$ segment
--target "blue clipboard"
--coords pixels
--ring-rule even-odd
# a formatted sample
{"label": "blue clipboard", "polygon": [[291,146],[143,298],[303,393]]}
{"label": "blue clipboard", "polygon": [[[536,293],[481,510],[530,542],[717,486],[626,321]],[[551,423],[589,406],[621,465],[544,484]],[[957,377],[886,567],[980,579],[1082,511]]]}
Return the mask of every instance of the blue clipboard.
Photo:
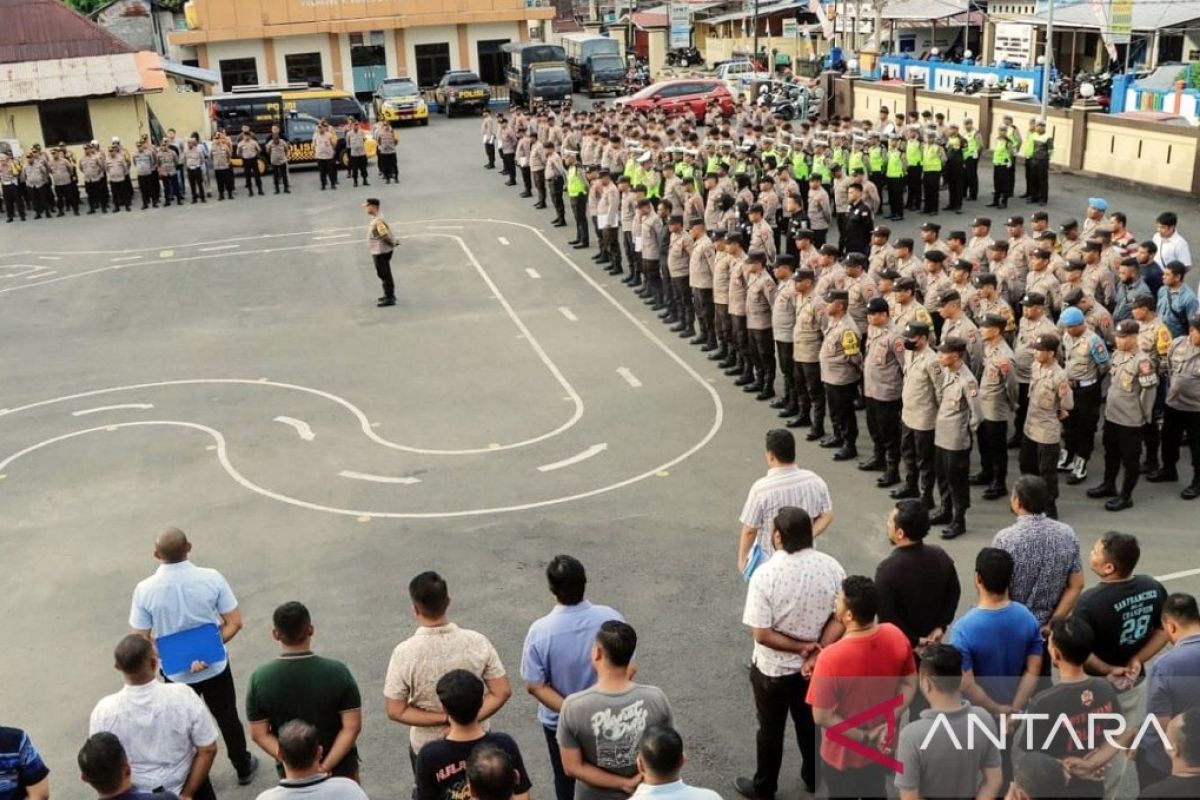
{"label": "blue clipboard", "polygon": [[163,673],[169,676],[189,672],[194,661],[202,661],[210,665],[227,660],[225,647],[221,637],[219,627],[213,623],[209,623],[155,639]]}
{"label": "blue clipboard", "polygon": [[742,574],[742,578],[744,582],[749,582],[754,572],[761,564],[763,560],[763,551],[757,539],[756,539],[749,553],[746,566]]}

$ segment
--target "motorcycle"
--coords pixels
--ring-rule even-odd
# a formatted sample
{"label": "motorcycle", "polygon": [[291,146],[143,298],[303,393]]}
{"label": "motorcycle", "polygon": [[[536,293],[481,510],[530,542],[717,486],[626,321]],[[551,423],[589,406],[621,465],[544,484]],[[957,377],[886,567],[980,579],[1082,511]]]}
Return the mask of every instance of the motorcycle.
{"label": "motorcycle", "polygon": [[980,78],[970,79],[971,80],[961,77],[955,79],[953,92],[956,94],[964,94],[971,95],[976,94],[984,88],[984,80]]}
{"label": "motorcycle", "polygon": [[666,56],[666,62],[668,66],[683,67],[687,67],[695,65],[703,65],[705,59],[696,47],[686,47],[669,51]]}
{"label": "motorcycle", "polygon": [[625,94],[630,95],[634,94],[649,85],[649,73],[645,68],[639,65],[635,67],[631,67],[626,73],[624,80],[624,90]]}
{"label": "motorcycle", "polygon": [[792,120],[802,116],[807,116],[809,93],[807,87],[790,84],[774,84],[759,95],[758,104],[769,109],[773,116],[779,116],[786,120]]}

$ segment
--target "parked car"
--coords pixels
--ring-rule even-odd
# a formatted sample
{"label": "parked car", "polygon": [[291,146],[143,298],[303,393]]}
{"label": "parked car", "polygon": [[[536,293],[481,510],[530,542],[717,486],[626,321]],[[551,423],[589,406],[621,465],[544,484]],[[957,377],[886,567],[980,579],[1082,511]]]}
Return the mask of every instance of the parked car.
{"label": "parked car", "polygon": [[713,78],[699,79],[682,79],[658,82],[650,85],[628,98],[618,98],[615,102],[639,111],[661,110],[670,115],[682,113],[689,107],[698,118],[703,118],[709,103],[716,100],[724,114],[731,114],[733,110],[733,97],[725,81]]}
{"label": "parked car", "polygon": [[491,91],[489,85],[483,82],[476,73],[465,70],[450,70],[444,74],[435,89],[435,97],[439,110],[448,117],[453,116],[455,112],[465,110],[473,111],[486,108],[491,100]]}
{"label": "parked car", "polygon": [[422,97],[415,81],[407,76],[384,79],[375,90],[373,100],[376,118],[394,125],[399,122],[416,122],[422,125],[428,125],[428,106]]}

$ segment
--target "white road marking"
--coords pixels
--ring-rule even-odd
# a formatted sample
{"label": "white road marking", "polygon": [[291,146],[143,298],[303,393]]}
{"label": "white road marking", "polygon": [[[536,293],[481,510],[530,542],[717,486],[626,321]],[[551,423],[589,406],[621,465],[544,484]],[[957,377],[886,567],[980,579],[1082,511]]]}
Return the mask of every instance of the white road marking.
{"label": "white road marking", "polygon": [[510,246],[510,241],[505,237],[502,236],[498,238],[499,243],[504,246]]}
{"label": "white road marking", "polygon": [[432,230],[462,230],[464,226],[458,225],[428,225],[427,227]]}
{"label": "white road marking", "polygon": [[276,416],[274,421],[288,425],[294,428],[302,439],[306,441],[313,441],[315,438],[315,434],[307,423],[291,417],[285,416]]}
{"label": "white road marking", "polygon": [[58,270],[45,270],[24,276],[24,280],[32,280],[49,277],[53,275],[58,274]]}
{"label": "white road marking", "polygon": [[140,255],[130,255],[132,256],[116,257],[109,260],[114,263],[140,260],[144,257]]}
{"label": "white road marking", "polygon": [[240,248],[240,245],[236,244],[227,244],[225,245],[219,245],[197,248],[201,252],[209,252],[227,250]]}
{"label": "white road marking", "polygon": [[338,234],[334,234],[312,237],[312,241],[321,241],[337,239],[350,237],[353,234],[347,233],[340,233]]}
{"label": "white road marking", "polygon": [[346,470],[339,472],[339,477],[379,483],[410,485],[420,483],[420,479],[413,477],[402,476],[400,477],[391,477]]}
{"label": "white road marking", "polygon": [[62,259],[57,256],[38,256],[38,259],[42,260],[51,261],[58,261]]}
{"label": "white road marking", "polygon": [[607,443],[600,443],[590,447],[583,451],[563,460],[549,464],[539,466],[538,470],[542,472],[547,472],[557,470],[580,462],[590,458],[606,450],[608,446]]}
{"label": "white road marking", "polygon": [[535,279],[540,279],[541,275],[535,269],[531,268],[526,268],[525,271],[530,278]]}
{"label": "white road marking", "polygon": [[578,317],[567,307],[559,307],[558,309],[566,319],[572,322],[578,321]]}
{"label": "white road marking", "polygon": [[633,388],[640,388],[643,384],[632,372],[629,368],[621,367],[615,371]]}
{"label": "white road marking", "polygon": [[35,273],[41,273],[45,272],[47,268],[40,265],[31,265],[16,264],[0,266],[0,271],[19,270],[6,274],[0,274],[0,279],[13,279]]}
{"label": "white road marking", "polygon": [[1156,576],[1155,579],[1161,582],[1200,575],[1200,568],[1192,569],[1170,573],[1164,575]]}
{"label": "white road marking", "polygon": [[120,404],[104,406],[81,410],[72,412],[72,416],[76,417],[113,410],[130,409],[152,409],[155,405],[148,403],[132,403],[128,404]]}

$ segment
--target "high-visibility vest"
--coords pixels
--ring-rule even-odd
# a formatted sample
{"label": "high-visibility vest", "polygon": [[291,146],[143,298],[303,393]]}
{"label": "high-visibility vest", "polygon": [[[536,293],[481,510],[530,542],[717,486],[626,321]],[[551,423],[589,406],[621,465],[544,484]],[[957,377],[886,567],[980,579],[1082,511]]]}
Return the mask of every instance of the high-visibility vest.
{"label": "high-visibility vest", "polygon": [[978,158],[980,149],[978,135],[976,131],[971,131],[966,133],[966,146],[964,152],[965,157],[969,159]]}
{"label": "high-visibility vest", "polygon": [[579,175],[579,171],[577,166],[572,166],[568,169],[567,184],[568,195],[571,197],[583,196],[587,194],[588,188],[586,180]]}
{"label": "high-visibility vest", "polygon": [[870,171],[874,173],[882,172],[884,169],[885,159],[885,155],[882,147],[876,146],[869,149],[868,156],[868,162],[870,166]]}
{"label": "high-visibility vest", "polygon": [[925,172],[940,172],[942,168],[940,149],[939,145],[933,144],[924,146],[922,160],[922,167]]}
{"label": "high-visibility vest", "polygon": [[808,162],[803,152],[795,152],[792,156],[792,163],[793,177],[798,181],[802,181],[807,179],[810,173]]}
{"label": "high-visibility vest", "polygon": [[841,148],[834,147],[831,152],[831,156],[833,163],[841,166],[845,171],[846,163],[846,156],[845,151]]}
{"label": "high-visibility vest", "polygon": [[720,162],[719,158],[714,154],[707,159],[706,172],[710,172],[714,173],[717,172]]}
{"label": "high-visibility vest", "polygon": [[1002,136],[997,143],[993,151],[992,163],[996,166],[1010,166],[1012,163],[1012,158],[1009,149],[1009,141]]}
{"label": "high-visibility vest", "polygon": [[643,176],[643,184],[646,188],[646,198],[653,200],[662,198],[662,180],[660,175],[653,170],[646,170]]}
{"label": "high-visibility vest", "polygon": [[921,165],[922,161],[922,156],[921,145],[919,141],[915,139],[909,139],[906,144],[906,162],[908,167],[917,167]]}
{"label": "high-visibility vest", "polygon": [[865,172],[865,162],[861,152],[853,151],[849,154],[848,163],[848,169],[851,174],[857,169],[863,169]]}
{"label": "high-visibility vest", "polygon": [[1033,154],[1036,134],[1030,133],[1025,139],[1022,144],[1020,151],[1020,155],[1025,158],[1029,158]]}
{"label": "high-visibility vest", "polygon": [[891,178],[902,178],[905,174],[904,156],[899,149],[888,150],[886,168],[886,177]]}
{"label": "high-visibility vest", "polygon": [[823,184],[828,184],[832,182],[832,177],[830,168],[827,163],[825,155],[814,155],[812,165],[812,173],[819,175]]}

